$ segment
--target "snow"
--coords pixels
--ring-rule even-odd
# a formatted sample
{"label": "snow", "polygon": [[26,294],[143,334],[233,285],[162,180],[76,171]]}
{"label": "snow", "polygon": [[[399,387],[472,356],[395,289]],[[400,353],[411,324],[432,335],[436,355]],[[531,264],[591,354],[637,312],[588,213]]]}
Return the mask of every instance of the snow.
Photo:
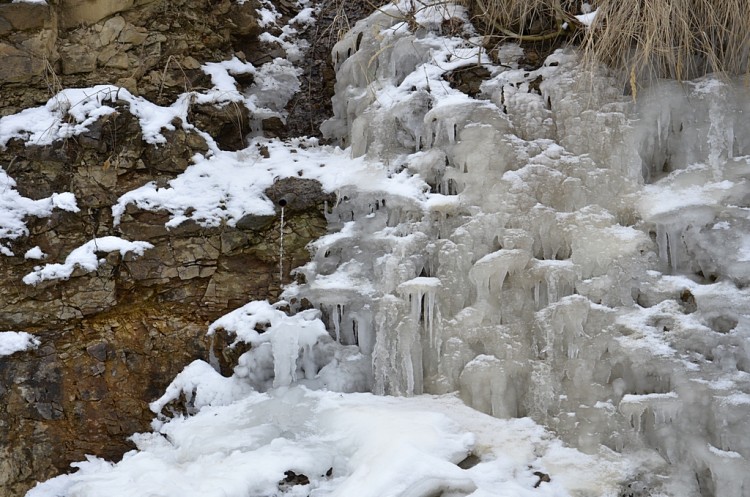
{"label": "snow", "polygon": [[[265,29],[258,37],[259,41],[270,44],[277,44],[285,51],[288,60],[292,62],[300,62],[309,46],[305,40],[296,37],[301,31],[315,23],[315,16],[320,9],[320,5],[310,6],[307,0],[298,2],[299,12],[283,26],[279,26],[278,21],[282,16],[271,1],[263,0],[261,8],[256,10],[259,15],[258,25]],[[281,34],[277,36],[271,34],[268,28],[273,27],[280,28]]]}
{"label": "snow", "polygon": [[[71,88],[63,90],[51,98],[45,106],[26,109],[17,114],[0,118],[0,147],[6,147],[11,139],[20,139],[31,145],[48,145],[56,141],[67,139],[87,131],[88,127],[102,117],[116,112],[117,105],[125,106],[139,120],[144,141],[151,144],[162,144],[167,142],[161,130],[174,130],[176,121],[185,129],[193,129],[187,118],[190,106],[194,104],[207,104],[222,106],[238,103],[246,106],[251,113],[259,119],[274,116],[283,117],[285,104],[299,88],[298,74],[299,70],[283,59],[277,59],[271,64],[265,64],[259,69],[234,57],[227,61],[205,64],[202,68],[212,79],[213,87],[203,92],[194,91],[185,93],[169,106],[158,106],[141,97],[134,96],[126,89],[110,85],[99,85],[89,88]],[[245,94],[238,89],[231,74],[252,74],[257,77]]]}
{"label": "snow", "polygon": [[5,331],[0,333],[0,357],[9,356],[15,353],[36,348],[40,343],[39,339],[28,333],[24,332]]}
{"label": "snow", "polygon": [[47,217],[56,209],[72,212],[78,212],[78,208],[73,194],[68,192],[52,194],[50,197],[34,200],[22,196],[15,190],[16,182],[8,175],[4,169],[0,168],[0,217],[0,252],[7,256],[13,256],[12,251],[6,246],[7,241],[17,239],[28,234],[28,230],[24,221],[27,216],[42,217]]}
{"label": "snow", "polygon": [[28,144],[40,146],[67,139],[86,131],[88,127],[102,117],[117,111],[113,106],[120,102],[128,105],[130,111],[139,119],[143,132],[143,139],[149,143],[163,143],[167,140],[161,135],[161,129],[175,129],[171,123],[174,118],[184,116],[186,111],[183,100],[179,100],[170,107],[160,107],[132,94],[125,89],[110,85],[99,85],[91,88],[77,88],[65,89],[54,96],[42,107],[26,109],[17,114],[0,118],[0,147],[5,147],[11,139],[22,139]]}
{"label": "snow", "polygon": [[266,28],[276,23],[276,20],[281,17],[281,14],[277,12],[273,4],[269,0],[265,0],[261,2],[263,6],[262,8],[255,10],[259,15],[258,25],[262,28]]}
{"label": "snow", "polygon": [[[612,452],[593,457],[564,447],[539,426],[527,419],[503,421],[475,413],[454,397],[387,398],[364,394],[342,394],[291,387],[260,393],[239,393],[232,402],[207,404],[191,417],[177,416],[155,423],[155,431],[131,437],[139,449],[129,452],[116,465],[91,456],[86,461],[73,464],[79,470],[74,474],[56,477],[33,488],[27,497],[49,497],[62,495],[93,496],[105,494],[113,497],[139,495],[225,497],[278,494],[288,471],[309,477],[308,484],[290,487],[288,495],[346,496],[379,497],[386,495],[414,497],[443,492],[482,497],[521,496],[616,495],[614,482],[623,477],[622,463]],[[186,371],[195,371],[197,381],[215,382],[209,366],[193,364]],[[480,460],[475,467],[465,470],[456,465],[472,453]],[[549,482],[541,483],[534,471],[549,475]],[[201,367],[208,375],[197,372]]]}
{"label": "snow", "polygon": [[46,255],[38,245],[26,251],[23,258],[27,259],[40,260],[46,258]]}
{"label": "snow", "polygon": [[67,280],[78,267],[86,273],[94,271],[106,260],[99,258],[98,253],[119,252],[122,257],[131,252],[134,256],[143,255],[144,251],[154,246],[150,243],[141,241],[131,242],[112,236],[107,236],[94,239],[75,249],[67,256],[64,263],[47,264],[41,267],[37,267],[34,271],[24,276],[23,282],[28,285],[36,285],[45,280]]}
{"label": "snow", "polygon": [[709,444],[708,447],[710,452],[718,456],[733,459],[742,459],[742,455],[736,452],[732,451],[725,451],[717,448]]}
{"label": "snow", "polygon": [[[580,15],[576,15],[575,18],[582,24],[587,27],[591,26],[596,18],[597,10],[593,10],[595,11],[585,13]],[[587,5],[589,4],[584,4]]]}
{"label": "snow", "polygon": [[212,366],[202,360],[196,360],[184,368],[172,381],[162,396],[148,405],[154,413],[160,413],[167,404],[183,397],[194,413],[207,406],[218,406],[229,405],[237,398],[249,394],[252,390],[248,384],[234,377],[227,378],[222,376],[214,370]]}
{"label": "snow", "polygon": [[621,399],[621,403],[640,403],[646,401],[660,400],[671,399],[677,399],[678,397],[677,393],[672,392],[661,394],[657,393],[641,395],[637,395],[627,394]]}

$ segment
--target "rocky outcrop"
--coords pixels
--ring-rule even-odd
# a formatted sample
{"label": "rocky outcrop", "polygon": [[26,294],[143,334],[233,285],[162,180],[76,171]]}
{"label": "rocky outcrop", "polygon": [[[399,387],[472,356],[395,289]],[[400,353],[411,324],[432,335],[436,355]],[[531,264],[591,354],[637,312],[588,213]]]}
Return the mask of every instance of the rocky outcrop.
{"label": "rocky outcrop", "polygon": [[[47,219],[28,219],[29,236],[14,241],[10,247],[17,256],[0,258],[0,329],[32,332],[43,344],[36,350],[0,358],[0,496],[21,495],[34,481],[47,478],[67,469],[69,464],[91,453],[116,460],[129,446],[126,437],[134,432],[147,430],[153,415],[147,407],[184,365],[199,357],[209,360],[211,346],[205,334],[208,322],[250,300],[274,298],[280,291],[279,261],[281,228],[279,216],[247,216],[235,225],[205,228],[189,222],[168,230],[166,213],[141,211],[130,205],[117,226],[113,225],[110,206],[124,193],[149,181],[165,183],[186,168],[193,153],[205,151],[206,143],[199,135],[179,129],[168,135],[167,144],[157,148],[142,141],[138,123],[124,108],[116,115],[100,119],[85,135],[48,147],[33,147],[14,140],[0,156],[22,195],[37,199],[58,191],[72,191],[77,197],[80,213],[58,212]],[[309,179],[280,181],[267,192],[270,199],[285,205],[283,279],[288,282],[288,271],[308,260],[307,243],[325,232],[324,202],[334,200]],[[21,283],[40,261],[23,259],[24,252],[38,246],[51,262],[63,260],[73,249],[94,238],[112,235],[147,241],[155,246],[139,257],[109,253],[96,272],[75,271],[67,281],[44,281],[34,286]],[[226,344],[214,344],[218,351]]]}
{"label": "rocky outcrop", "polygon": [[[8,244],[16,256],[0,256],[0,330],[27,331],[41,339],[40,348],[0,358],[0,497],[20,496],[36,482],[69,470],[69,464],[91,454],[115,460],[130,447],[127,436],[148,429],[153,415],[147,406],[185,365],[197,358],[210,359],[227,371],[230,355],[220,353],[227,344],[210,342],[205,333],[209,322],[252,299],[275,299],[282,284],[290,281],[289,271],[309,259],[306,244],[326,231],[324,204],[335,200],[310,179],[281,180],[266,192],[269,198],[286,209],[283,229],[279,215],[244,217],[233,226],[202,227],[189,221],[167,230],[168,213],[143,211],[130,204],[116,226],[110,208],[122,194],[152,181],[162,186],[188,168],[195,153],[206,153],[208,146],[201,134],[174,122],[175,131],[164,131],[165,143],[157,146],[144,142],[139,123],[126,106],[118,105],[116,113],[100,118],[84,133],[43,147],[12,139],[0,153],[0,165],[16,183],[19,194],[37,200],[65,190],[74,193],[80,212],[56,211],[49,217],[25,219],[29,234]],[[166,106],[185,90],[211,86],[200,64],[237,57],[257,64],[284,54],[280,47],[258,42],[257,2],[193,0],[49,0],[47,4],[0,1],[0,117],[43,104],[60,89],[111,83]],[[21,279],[41,263],[62,261],[75,248],[105,235],[145,241],[154,246],[141,256],[100,253],[104,261],[93,273],[77,269],[67,280],[25,285]],[[251,117],[245,108],[195,105],[188,116],[191,124],[209,133],[221,149],[232,150],[243,148]],[[265,122],[268,134],[285,134],[281,120]],[[47,256],[44,261],[26,259],[23,254],[36,246]],[[283,261],[279,262],[282,228],[284,242]],[[287,16],[295,14],[285,3],[281,13]]]}
{"label": "rocky outcrop", "polygon": [[[288,118],[255,119],[242,105],[193,104],[186,116],[189,124],[174,122],[174,131],[161,130],[166,142],[155,147],[144,142],[139,123],[124,103],[113,104],[118,111],[97,120],[86,132],[44,147],[12,139],[0,153],[0,164],[23,197],[40,200],[58,192],[73,192],[80,212],[54,211],[50,217],[25,219],[29,234],[7,244],[16,256],[0,256],[0,330],[32,332],[42,343],[37,349],[0,358],[0,497],[20,496],[36,482],[70,470],[69,464],[91,454],[115,460],[131,447],[127,436],[148,429],[153,416],[148,406],[183,367],[196,358],[210,360],[227,375],[241,350],[227,348],[224,334],[206,338],[207,323],[253,299],[274,299],[290,279],[289,271],[309,260],[306,244],[326,231],[324,205],[336,200],[314,181],[300,178],[279,180],[265,194],[286,212],[282,227],[280,215],[244,216],[234,224],[205,228],[189,221],[167,230],[168,213],[128,207],[116,226],[111,207],[122,194],[150,182],[162,187],[186,169],[196,153],[206,154],[209,144],[192,126],[210,135],[221,150],[241,150],[250,131],[272,137],[319,136],[318,124],[331,115],[334,71],[330,62],[330,49],[347,28],[372,9],[372,3],[359,0],[350,2],[326,2],[319,7],[317,28],[301,33],[310,48],[300,67],[300,90],[287,105]],[[213,84],[200,65],[234,57],[258,66],[286,55],[279,43],[258,41],[262,31],[276,37],[298,8],[296,1],[273,1],[280,16],[275,25],[258,26],[259,0],[50,0],[31,3],[0,0],[0,117],[44,104],[62,89],[112,84],[166,107],[185,91],[209,89]],[[24,284],[22,278],[43,262],[59,262],[82,244],[109,235],[153,244],[141,257],[100,252],[103,263],[92,273],[77,268],[67,280]],[[47,258],[29,261],[23,255],[36,246]],[[253,84],[253,75],[234,75],[240,88]],[[282,228],[284,246],[282,264],[279,259]]]}
{"label": "rocky outcrop", "polygon": [[259,44],[257,36],[260,32],[256,10],[260,6],[256,0],[242,2],[197,0],[50,0],[46,4],[0,2],[0,52],[3,62],[0,72],[0,83],[3,87],[3,101],[0,105],[0,115],[6,115],[34,105],[42,104],[60,88],[85,87],[104,82],[118,85],[158,103],[170,103],[176,95],[192,88],[207,86],[208,79],[200,70],[200,63],[221,60],[234,56],[254,62],[264,57],[284,55],[279,46]]}

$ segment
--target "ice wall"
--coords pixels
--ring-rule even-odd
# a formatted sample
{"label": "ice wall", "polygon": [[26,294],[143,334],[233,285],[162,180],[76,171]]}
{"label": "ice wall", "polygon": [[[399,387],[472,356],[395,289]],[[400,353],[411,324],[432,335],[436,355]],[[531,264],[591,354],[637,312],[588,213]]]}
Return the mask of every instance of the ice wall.
{"label": "ice wall", "polygon": [[[306,282],[286,290],[294,313],[305,299],[319,310],[332,339],[359,351],[372,368],[369,380],[375,393],[403,395],[457,391],[468,405],[502,418],[531,416],[582,450],[595,454],[612,450],[629,455],[635,468],[628,490],[642,495],[750,497],[750,293],[750,218],[748,178],[750,171],[750,91],[739,82],[709,78],[688,83],[658,82],[633,102],[610,74],[581,72],[574,52],[557,51],[535,72],[514,67],[513,46],[499,52],[503,65],[490,64],[461,7],[406,2],[386,7],[358,24],[332,51],[337,70],[335,117],[324,125],[324,132],[357,155],[385,160],[393,170],[419,175],[431,189],[422,200],[387,192],[345,192],[328,217],[333,233],[315,244],[313,261],[301,270]],[[476,99],[450,87],[443,74],[479,63],[492,72]],[[440,30],[450,18],[464,24],[463,37],[442,36]]]}

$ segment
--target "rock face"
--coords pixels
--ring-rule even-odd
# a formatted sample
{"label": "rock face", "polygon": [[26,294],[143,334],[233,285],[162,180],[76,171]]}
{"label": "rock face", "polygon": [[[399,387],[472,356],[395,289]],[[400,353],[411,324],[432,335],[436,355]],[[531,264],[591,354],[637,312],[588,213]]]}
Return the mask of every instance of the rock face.
{"label": "rock face", "polygon": [[[175,131],[166,146],[156,149],[141,142],[132,117],[124,111],[118,117],[97,123],[98,130],[69,143],[46,148],[26,147],[15,141],[0,156],[26,197],[43,196],[63,185],[75,193],[81,212],[65,212],[27,222],[31,234],[11,245],[17,256],[0,258],[0,329],[29,331],[45,344],[37,350],[0,358],[0,496],[19,495],[35,481],[53,476],[89,453],[115,459],[130,447],[124,438],[133,432],[146,430],[153,415],[147,406],[185,365],[197,357],[208,359],[210,345],[204,333],[209,322],[252,299],[274,298],[279,292],[280,218],[273,216],[243,219],[236,227],[205,228],[187,223],[167,231],[168,214],[140,211],[130,205],[117,228],[113,227],[110,207],[117,196],[146,181],[166,181],[187,166],[189,156],[206,145],[197,135]],[[147,241],[155,246],[138,258],[111,253],[95,273],[74,272],[67,281],[45,281],[33,287],[20,282],[38,263],[21,257],[28,249],[39,246],[50,260],[63,260],[69,252],[92,238],[111,235]],[[288,210],[284,225],[284,280],[289,280],[288,271],[308,260],[307,243],[325,232],[324,202],[332,200],[317,183],[303,180],[279,183],[267,192],[272,199],[294,198],[302,207]],[[111,151],[107,135],[118,128],[122,149]]]}
{"label": "rock face", "polygon": [[[0,497],[20,496],[36,482],[69,470],[69,463],[93,454],[114,460],[131,447],[125,437],[148,428],[153,415],[147,406],[183,367],[195,358],[213,359],[223,366],[226,359],[217,352],[226,344],[210,343],[205,334],[208,322],[252,299],[273,299],[290,277],[288,272],[308,260],[307,243],[326,232],[324,204],[335,200],[311,180],[282,180],[267,191],[269,199],[286,208],[282,275],[279,270],[281,224],[279,216],[246,216],[234,226],[203,227],[189,223],[167,230],[167,213],[142,211],[130,205],[116,227],[110,209],[119,196],[150,181],[162,186],[185,170],[194,154],[207,152],[206,140],[198,133],[175,126],[162,146],[148,145],[142,138],[138,121],[124,106],[97,121],[83,134],[43,147],[14,140],[0,151],[0,166],[16,181],[19,194],[35,200],[64,190],[74,193],[80,212],[57,211],[46,219],[26,218],[29,234],[9,244],[15,256],[0,256],[0,331],[28,331],[43,342],[38,349],[0,358]],[[211,85],[199,65],[236,56],[254,62],[284,54],[278,46],[258,43],[257,2],[193,0],[49,0],[48,4],[0,2],[0,116],[16,113],[27,107],[43,105],[58,89],[112,82],[163,106],[187,89]],[[33,287],[21,281],[40,261],[24,259],[26,251],[38,246],[50,262],[62,261],[74,248],[104,235],[146,241],[155,246],[140,257],[110,253],[96,272],[75,271],[66,281],[45,281]],[[239,116],[207,106],[195,106],[191,122],[211,135],[222,149],[242,149],[249,117],[244,109]],[[278,8],[287,17],[295,12]]]}
{"label": "rock face", "polygon": [[256,13],[259,3],[254,0],[244,2],[197,0],[156,1],[152,0],[51,0],[46,3],[14,3],[4,0],[0,5],[0,55],[3,59],[0,76],[4,96],[0,111],[4,115],[44,102],[60,88],[83,87],[105,82],[124,87],[157,103],[171,102],[174,96],[188,88],[206,86],[207,78],[200,68],[201,62],[222,60],[235,55],[242,59],[253,57],[252,62],[271,53],[277,56],[282,53],[276,45],[261,46],[256,38],[260,31]]}

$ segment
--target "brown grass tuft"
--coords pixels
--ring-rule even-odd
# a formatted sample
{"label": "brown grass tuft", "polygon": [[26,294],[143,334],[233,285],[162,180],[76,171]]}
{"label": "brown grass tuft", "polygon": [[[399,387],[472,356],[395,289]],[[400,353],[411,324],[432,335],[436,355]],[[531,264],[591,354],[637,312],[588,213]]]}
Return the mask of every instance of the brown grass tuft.
{"label": "brown grass tuft", "polygon": [[735,75],[747,71],[750,48],[750,4],[745,0],[648,0],[601,0],[598,14],[582,45],[588,60],[602,62],[638,75],[639,79],[649,79],[655,77],[665,77],[679,80],[690,79],[712,72],[717,72]]}
{"label": "brown grass tuft", "polygon": [[[714,72],[735,75],[750,72],[750,0],[589,0],[590,5],[599,9],[596,19],[581,41],[587,63],[603,63],[622,70],[626,78],[642,80],[657,77],[665,77],[681,80],[690,79]],[[524,41],[533,41],[533,35],[553,31],[563,21],[580,12],[583,0],[462,0],[487,29],[488,34],[498,34]]]}
{"label": "brown grass tuft", "polygon": [[539,41],[540,37],[560,36],[562,32],[561,27],[563,23],[571,21],[571,12],[579,10],[580,0],[464,0],[464,4],[468,6],[475,17],[480,20],[490,35],[519,39],[523,41]]}

